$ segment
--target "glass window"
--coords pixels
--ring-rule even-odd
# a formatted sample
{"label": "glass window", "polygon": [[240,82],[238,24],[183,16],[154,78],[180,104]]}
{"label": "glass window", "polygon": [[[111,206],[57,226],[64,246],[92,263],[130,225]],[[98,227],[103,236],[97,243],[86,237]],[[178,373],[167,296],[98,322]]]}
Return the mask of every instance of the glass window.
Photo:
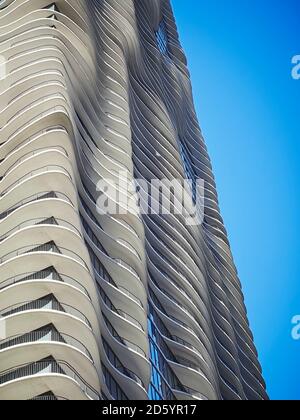
{"label": "glass window", "polygon": [[159,49],[162,54],[168,56],[168,39],[167,28],[164,19],[163,19],[160,24],[156,32],[155,32],[157,44]]}

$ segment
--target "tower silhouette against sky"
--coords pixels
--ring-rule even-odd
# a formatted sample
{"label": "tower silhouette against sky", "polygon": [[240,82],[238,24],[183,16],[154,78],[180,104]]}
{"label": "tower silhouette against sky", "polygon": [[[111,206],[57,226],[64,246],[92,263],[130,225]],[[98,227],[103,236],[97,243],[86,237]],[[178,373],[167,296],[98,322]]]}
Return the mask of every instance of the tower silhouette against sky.
{"label": "tower silhouette against sky", "polygon": [[[0,342],[0,399],[67,399],[167,400],[268,399],[248,321],[242,293],[219,208],[215,183],[209,158],[195,113],[185,55],[182,50],[169,0],[3,0],[0,4],[0,54],[4,76],[0,81],[0,314],[5,325],[6,335]],[[151,201],[171,210],[156,213],[121,211],[120,201],[107,189],[99,189],[99,183],[116,184],[125,178],[132,186],[139,179],[139,204],[146,208],[151,198],[148,188],[154,179],[159,182],[188,181],[188,199],[183,203],[176,188],[157,188],[161,194]],[[116,213],[101,211],[100,202],[117,202]],[[188,222],[186,215],[196,208],[195,224]]]}

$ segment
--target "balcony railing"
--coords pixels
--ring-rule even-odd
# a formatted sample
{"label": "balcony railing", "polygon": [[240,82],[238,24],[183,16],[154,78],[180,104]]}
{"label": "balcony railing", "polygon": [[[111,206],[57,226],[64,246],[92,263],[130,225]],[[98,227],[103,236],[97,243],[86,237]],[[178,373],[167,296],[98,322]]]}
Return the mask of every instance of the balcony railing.
{"label": "balcony railing", "polygon": [[19,313],[27,311],[35,311],[39,310],[63,312],[64,314],[73,316],[79,319],[85,323],[92,330],[92,326],[87,318],[82,312],[75,308],[71,306],[57,301],[49,298],[43,298],[45,299],[40,299],[33,301],[20,302],[20,303],[10,306],[0,311],[0,315],[3,317],[7,317]]}
{"label": "balcony railing", "polygon": [[43,376],[56,374],[65,376],[73,379],[79,386],[86,396],[93,400],[101,400],[100,394],[90,385],[85,381],[82,377],[68,362],[62,361],[55,361],[57,360],[46,360],[35,362],[31,364],[26,364],[12,368],[6,371],[0,372],[0,385],[28,377],[37,376]]}
{"label": "balcony railing", "polygon": [[49,328],[50,329],[34,331],[29,333],[23,334],[8,338],[5,340],[0,341],[0,351],[11,347],[18,346],[31,343],[46,343],[44,342],[62,343],[73,347],[79,350],[83,353],[94,363],[92,357],[90,353],[87,349],[80,341],[69,335],[57,331],[57,330]]}
{"label": "balcony railing", "polygon": [[119,359],[115,354],[106,341],[102,336],[102,339],[104,347],[105,352],[108,359],[112,366],[123,375],[129,378],[134,381],[143,388],[145,389],[145,386],[142,380],[132,371],[123,365]]}
{"label": "balcony railing", "polygon": [[31,227],[35,227],[39,225],[51,225],[64,227],[73,230],[75,230],[78,235],[82,237],[82,235],[79,229],[69,222],[63,219],[52,217],[48,218],[41,218],[31,219],[26,221],[15,227],[1,236],[0,237],[0,243],[2,242],[10,236],[15,233],[23,229]]}
{"label": "balcony railing", "polygon": [[[68,110],[63,106],[59,105],[54,107],[53,107],[37,115],[26,122],[23,126],[19,128],[10,135],[9,136],[5,142],[0,143],[0,145],[10,141],[11,139],[15,137],[23,131],[25,127],[29,127],[31,123],[49,115],[56,112],[60,112],[64,113],[68,116]],[[24,142],[28,142],[29,141],[28,137]],[[17,69],[14,70],[17,71]]]}
{"label": "balcony railing", "polygon": [[124,287],[116,284],[111,278],[106,278],[98,276],[102,279],[101,280],[105,281],[113,287],[114,289],[119,290],[127,296],[136,302],[140,307],[144,308],[144,306],[141,300],[137,297],[134,294]]}
{"label": "balcony railing", "polygon": [[31,399],[30,401],[67,401],[67,399],[65,398],[54,395],[40,395],[42,396],[37,396]]}
{"label": "balcony railing", "polygon": [[27,173],[22,177],[7,187],[0,195],[0,197],[2,197],[6,195],[9,191],[18,185],[34,176],[39,175],[44,173],[56,171],[64,173],[68,178],[72,180],[72,178],[68,171],[63,167],[58,165],[48,165],[43,167]]}
{"label": "balcony railing", "polygon": [[64,256],[70,257],[78,261],[85,266],[88,271],[89,269],[85,261],[77,254],[75,252],[65,248],[56,246],[54,243],[48,243],[46,244],[34,244],[26,246],[19,249],[11,252],[3,256],[0,260],[0,264],[1,264],[14,258],[20,256],[32,253],[52,253]]}
{"label": "balcony railing", "polygon": [[48,191],[46,192],[42,192],[38,194],[33,195],[15,204],[15,205],[4,212],[0,214],[0,220],[2,220],[7,217],[12,213],[17,210],[24,205],[37,201],[49,199],[59,199],[67,202],[73,206],[74,208],[74,206],[70,199],[64,194],[60,192]]}
{"label": "balcony railing", "polygon": [[67,157],[68,157],[68,153],[67,153],[66,149],[61,146],[52,146],[50,147],[37,149],[28,153],[24,155],[11,165],[6,171],[3,177],[7,176],[12,170],[27,159],[31,157],[33,157],[44,152],[49,152],[58,151],[62,153]]}
{"label": "balcony railing", "polygon": [[14,277],[12,277],[2,282],[0,281],[0,291],[4,289],[13,285],[30,281],[59,281],[75,287],[82,291],[87,297],[91,300],[90,294],[84,286],[76,280],[69,276],[50,270],[43,270],[38,272],[24,273]]}

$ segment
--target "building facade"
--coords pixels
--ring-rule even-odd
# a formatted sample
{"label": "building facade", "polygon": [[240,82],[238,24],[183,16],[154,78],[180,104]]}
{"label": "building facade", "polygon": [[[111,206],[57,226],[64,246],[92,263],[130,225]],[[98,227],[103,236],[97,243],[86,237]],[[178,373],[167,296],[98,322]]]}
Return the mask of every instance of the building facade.
{"label": "building facade", "polygon": [[[0,342],[0,399],[83,400],[107,399],[112,400],[256,400],[268,398],[246,313],[242,292],[219,209],[216,188],[210,161],[195,113],[186,59],[179,42],[170,0],[2,0],[0,4],[0,52],[3,77],[0,81],[0,313],[7,334]],[[110,192],[99,189],[99,181],[117,182],[124,174],[129,182],[139,179],[147,186],[154,180],[189,180],[189,199],[181,212],[142,214],[127,211],[105,214],[99,211],[98,198],[112,202],[116,199]],[[168,194],[163,191],[160,204],[167,203],[176,208],[178,203],[176,192]],[[186,216],[196,203],[198,223],[186,223]],[[201,207],[197,203],[197,180],[202,180],[204,194]],[[147,192],[143,191],[144,203],[148,201]]]}

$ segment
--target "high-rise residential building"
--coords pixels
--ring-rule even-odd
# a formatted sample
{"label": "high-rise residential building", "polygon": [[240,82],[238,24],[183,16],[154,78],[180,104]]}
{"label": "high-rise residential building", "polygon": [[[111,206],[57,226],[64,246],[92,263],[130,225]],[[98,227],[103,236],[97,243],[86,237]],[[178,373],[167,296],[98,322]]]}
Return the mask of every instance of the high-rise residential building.
{"label": "high-rise residential building", "polygon": [[[1,0],[0,5],[0,275],[0,315],[6,331],[0,342],[0,399],[81,400],[248,400],[267,399],[264,380],[248,322],[242,292],[219,209],[216,188],[210,161],[195,113],[187,63],[179,41],[170,0]],[[137,185],[139,209],[150,202],[158,204],[159,212],[124,211],[119,192],[127,196],[119,181],[126,178],[130,185]],[[188,178],[188,198],[183,202],[176,188],[158,188],[160,194],[152,201],[148,187],[153,180],[183,183]],[[116,212],[104,212],[99,203],[116,203]],[[186,217],[195,208],[194,223]],[[118,185],[115,196],[109,187]],[[105,180],[107,188],[99,188]],[[169,206],[171,211],[161,211]]]}

